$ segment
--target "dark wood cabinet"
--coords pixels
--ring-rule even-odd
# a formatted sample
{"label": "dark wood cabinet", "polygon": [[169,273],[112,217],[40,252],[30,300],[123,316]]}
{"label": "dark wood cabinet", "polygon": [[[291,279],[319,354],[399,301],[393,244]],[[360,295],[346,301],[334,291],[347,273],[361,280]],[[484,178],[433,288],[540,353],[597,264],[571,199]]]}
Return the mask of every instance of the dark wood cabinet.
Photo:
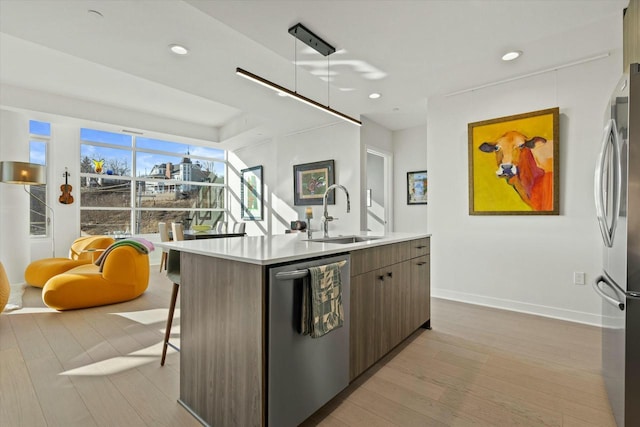
{"label": "dark wood cabinet", "polygon": [[181,272],[180,301],[181,306],[180,367],[180,402],[210,426],[263,426],[264,402],[264,380],[266,373],[263,367],[264,353],[263,317],[265,296],[264,291],[265,270],[263,266],[191,253],[181,252]]}
{"label": "dark wood cabinet", "polygon": [[[376,283],[376,271],[372,271],[351,277],[350,328],[350,379],[354,378],[375,362],[381,349],[381,336],[375,332],[381,327],[376,324],[380,319],[376,314],[376,300],[381,300],[382,286]],[[354,333],[354,324],[356,329],[360,333]]]}
{"label": "dark wood cabinet", "polygon": [[[264,265],[183,251],[181,255],[181,290],[182,323],[180,369],[180,403],[209,425],[225,425],[258,426],[266,424],[268,361],[267,347],[268,341],[267,325],[268,289],[267,285],[269,264]],[[351,251],[350,288],[350,359],[349,374],[351,381],[378,361],[430,318],[429,309],[429,237]]]}
{"label": "dark wood cabinet", "polygon": [[403,334],[403,327],[406,315],[405,306],[408,298],[409,282],[409,272],[406,266],[406,262],[402,262],[378,270],[378,278],[382,283],[382,297],[380,304],[377,308],[377,312],[382,320],[380,327],[380,332],[382,336],[382,344],[378,359],[402,341],[405,337]]}
{"label": "dark wood cabinet", "polygon": [[406,338],[430,318],[429,261],[429,238],[410,241],[355,251],[351,255],[351,314],[350,337],[350,380],[354,379]]}
{"label": "dark wood cabinet", "polygon": [[410,267],[410,298],[408,314],[408,323],[410,326],[407,333],[411,333],[430,320],[430,258],[428,254],[409,261]]}

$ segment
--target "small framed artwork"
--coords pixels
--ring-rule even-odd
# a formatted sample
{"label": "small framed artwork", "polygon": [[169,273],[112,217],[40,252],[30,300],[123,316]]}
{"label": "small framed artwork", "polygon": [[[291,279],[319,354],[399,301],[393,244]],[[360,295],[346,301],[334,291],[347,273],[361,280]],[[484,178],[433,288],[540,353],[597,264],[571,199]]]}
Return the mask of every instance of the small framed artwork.
{"label": "small framed artwork", "polygon": [[263,220],[263,166],[256,166],[241,170],[241,192],[240,196],[241,200],[241,218],[247,220]]}
{"label": "small framed artwork", "polygon": [[[294,205],[323,205],[323,197],[328,187],[334,184],[334,160],[327,160],[318,162],[296,165],[294,165]],[[335,204],[335,193],[331,192],[328,197],[327,204]]]}
{"label": "small framed artwork", "polygon": [[469,188],[469,215],[559,215],[559,107],[487,120],[468,124]]}
{"label": "small framed artwork", "polygon": [[427,172],[425,169],[424,171],[419,171],[407,172],[407,205],[427,204],[427,191],[428,187]]}

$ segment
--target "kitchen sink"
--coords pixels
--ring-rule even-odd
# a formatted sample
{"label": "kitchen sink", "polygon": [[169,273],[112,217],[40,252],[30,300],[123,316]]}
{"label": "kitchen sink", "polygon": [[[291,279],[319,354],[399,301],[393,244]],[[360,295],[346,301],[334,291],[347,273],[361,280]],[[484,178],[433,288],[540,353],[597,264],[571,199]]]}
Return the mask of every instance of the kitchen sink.
{"label": "kitchen sink", "polygon": [[382,237],[366,236],[338,236],[332,237],[309,239],[308,241],[311,242],[327,243],[346,244],[352,243],[363,242],[380,239]]}

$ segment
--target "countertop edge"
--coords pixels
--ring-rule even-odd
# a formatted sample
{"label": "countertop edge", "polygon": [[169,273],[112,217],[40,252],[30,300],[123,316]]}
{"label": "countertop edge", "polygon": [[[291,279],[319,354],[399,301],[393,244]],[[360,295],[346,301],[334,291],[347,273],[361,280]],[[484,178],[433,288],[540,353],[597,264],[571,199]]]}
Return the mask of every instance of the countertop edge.
{"label": "countertop edge", "polygon": [[[381,238],[373,240],[344,244],[321,242],[311,242],[306,239],[306,235],[291,237],[287,235],[234,237],[230,238],[193,240],[188,240],[173,242],[165,242],[155,243],[158,247],[229,260],[265,266],[310,258],[349,252],[369,248],[423,238],[431,238],[431,233],[391,233],[383,235],[368,233],[350,234],[348,236],[373,236]],[[245,250],[243,243],[253,246],[254,254],[241,254],[237,252]],[[279,247],[274,248],[274,243],[280,243]]]}

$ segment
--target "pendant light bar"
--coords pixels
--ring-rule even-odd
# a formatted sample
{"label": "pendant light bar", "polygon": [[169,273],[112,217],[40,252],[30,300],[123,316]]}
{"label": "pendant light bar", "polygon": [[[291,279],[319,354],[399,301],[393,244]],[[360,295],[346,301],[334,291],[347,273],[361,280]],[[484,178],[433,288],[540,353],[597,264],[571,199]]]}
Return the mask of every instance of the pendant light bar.
{"label": "pendant light bar", "polygon": [[323,105],[313,100],[288,89],[243,69],[238,67],[236,70],[236,74],[247,79],[277,92],[286,94],[288,96],[320,110],[358,126],[362,125],[361,121],[355,119],[345,114]]}

